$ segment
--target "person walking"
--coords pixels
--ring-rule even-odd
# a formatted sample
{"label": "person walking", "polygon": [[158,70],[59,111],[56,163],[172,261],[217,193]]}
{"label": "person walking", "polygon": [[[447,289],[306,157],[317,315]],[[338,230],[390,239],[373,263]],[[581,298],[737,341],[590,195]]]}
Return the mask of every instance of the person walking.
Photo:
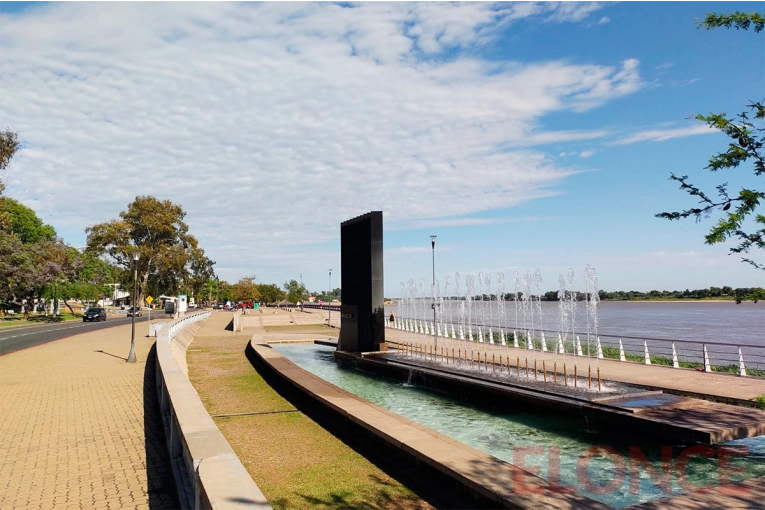
{"label": "person walking", "polygon": [[393,326],[395,321],[395,317],[393,312],[391,311],[390,315],[389,316],[389,323],[392,328]]}

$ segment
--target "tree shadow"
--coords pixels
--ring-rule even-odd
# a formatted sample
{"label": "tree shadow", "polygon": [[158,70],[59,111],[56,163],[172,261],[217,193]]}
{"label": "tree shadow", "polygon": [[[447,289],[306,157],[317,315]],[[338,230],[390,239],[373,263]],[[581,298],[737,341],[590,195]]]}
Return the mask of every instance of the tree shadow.
{"label": "tree shadow", "polygon": [[158,399],[156,385],[156,366],[157,360],[155,343],[151,348],[147,356],[143,384],[144,422],[147,479],[148,483],[147,491],[149,502],[149,508],[153,510],[180,508],[165,436]]}
{"label": "tree shadow", "polygon": [[[269,366],[262,361],[248,342],[245,351],[245,355],[252,366],[269,385],[296,408],[384,472],[416,494],[419,498],[440,509],[472,509],[497,508],[497,503],[489,500],[474,492],[468,493],[452,479],[402,450],[393,447],[343,415],[321,404],[273,372]],[[358,508],[358,502],[351,504],[343,494],[331,494],[326,501],[299,494],[306,502],[306,507]],[[369,510],[395,507],[392,501],[388,505],[385,500],[391,496],[382,488],[368,506],[360,507]],[[273,501],[273,505],[280,508],[279,501]]]}

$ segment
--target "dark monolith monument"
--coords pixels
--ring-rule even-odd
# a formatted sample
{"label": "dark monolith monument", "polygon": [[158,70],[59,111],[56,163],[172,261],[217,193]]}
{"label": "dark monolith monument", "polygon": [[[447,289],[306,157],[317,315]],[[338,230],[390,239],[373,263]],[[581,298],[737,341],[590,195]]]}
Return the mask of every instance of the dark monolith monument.
{"label": "dark monolith monument", "polygon": [[383,274],[383,224],[381,211],[373,211],[341,223],[341,284],[342,294],[341,317],[341,328],[338,345],[338,350],[354,352],[380,351],[380,347],[385,341],[385,324]]}

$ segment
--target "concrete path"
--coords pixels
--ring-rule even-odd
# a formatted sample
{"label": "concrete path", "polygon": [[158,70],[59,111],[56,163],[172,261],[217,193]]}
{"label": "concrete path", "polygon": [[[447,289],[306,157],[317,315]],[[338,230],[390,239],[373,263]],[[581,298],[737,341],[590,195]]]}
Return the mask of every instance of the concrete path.
{"label": "concrete path", "polygon": [[131,327],[127,325],[78,335],[0,357],[0,459],[0,508],[27,509],[56,509],[177,508],[171,470],[166,454],[154,383],[154,359],[149,354],[155,339],[146,337],[148,326],[144,323],[137,327],[136,349],[138,363],[128,364],[124,361],[129,351]]}
{"label": "concrete path", "polygon": [[[714,372],[708,373],[687,369],[612,360],[591,358],[582,355],[577,359],[570,353],[565,356],[551,352],[543,353],[484,343],[462,341],[439,337],[438,342],[439,349],[448,347],[450,356],[453,349],[474,350],[477,357],[478,352],[496,353],[497,359],[501,353],[505,361],[510,354],[510,363],[514,368],[518,357],[523,367],[527,356],[531,364],[536,354],[541,371],[541,361],[546,359],[548,373],[552,371],[553,361],[557,359],[557,372],[562,375],[564,360],[568,366],[568,374],[571,375],[574,363],[578,365],[581,375],[585,374],[588,363],[595,369],[599,366],[602,379],[617,381],[696,396],[707,396],[737,404],[741,400],[752,400],[759,395],[765,393],[765,380],[758,377],[741,377],[737,375]],[[386,342],[394,342],[415,343],[419,345],[433,346],[433,336],[386,328]]]}

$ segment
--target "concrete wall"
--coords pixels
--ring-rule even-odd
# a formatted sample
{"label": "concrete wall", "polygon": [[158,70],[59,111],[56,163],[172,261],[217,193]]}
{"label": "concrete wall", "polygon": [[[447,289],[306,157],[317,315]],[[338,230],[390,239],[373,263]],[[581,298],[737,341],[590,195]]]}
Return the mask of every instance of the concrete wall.
{"label": "concrete wall", "polygon": [[[269,504],[205,409],[196,391],[191,384],[184,369],[186,348],[193,338],[188,332],[180,334],[185,328],[197,329],[199,322],[211,316],[209,311],[186,316],[165,325],[159,332],[157,340],[157,389],[168,448],[181,507],[185,509],[201,509],[228,510],[248,508],[271,509]],[[183,363],[179,363],[179,357],[183,357]]]}

